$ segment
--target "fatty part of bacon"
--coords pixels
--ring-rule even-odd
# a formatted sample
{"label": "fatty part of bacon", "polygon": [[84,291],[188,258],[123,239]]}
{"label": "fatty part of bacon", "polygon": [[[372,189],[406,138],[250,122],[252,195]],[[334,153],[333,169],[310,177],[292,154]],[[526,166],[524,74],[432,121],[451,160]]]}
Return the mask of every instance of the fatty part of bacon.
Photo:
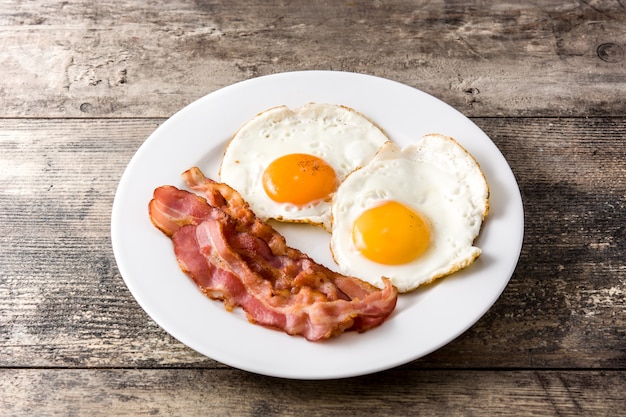
{"label": "fatty part of bacon", "polygon": [[199,169],[193,168],[182,175],[192,190],[203,193],[205,197],[170,186],[157,187],[149,206],[150,218],[155,226],[172,239],[177,260],[182,270],[189,275],[208,297],[223,301],[227,310],[240,306],[251,322],[281,330],[291,335],[301,335],[312,342],[339,335],[348,330],[362,332],[382,324],[394,310],[397,300],[397,291],[387,279],[382,290],[356,278],[344,276],[316,263],[305,254],[287,246],[284,238],[268,224],[258,219],[238,193],[228,186],[206,178]]}

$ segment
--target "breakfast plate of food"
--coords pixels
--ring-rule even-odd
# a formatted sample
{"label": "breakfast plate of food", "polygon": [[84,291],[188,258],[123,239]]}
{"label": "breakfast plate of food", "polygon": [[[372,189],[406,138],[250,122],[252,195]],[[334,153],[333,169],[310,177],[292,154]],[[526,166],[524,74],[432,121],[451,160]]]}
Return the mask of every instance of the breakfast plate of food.
{"label": "breakfast plate of food", "polygon": [[188,105],[163,123],[139,148],[122,175],[113,204],[111,226],[112,245],[121,276],[140,306],[168,333],[191,348],[226,365],[269,376],[299,379],[324,379],[350,377],[385,370],[425,356],[455,339],[482,317],[503,292],[517,264],[523,240],[523,206],[517,182],[505,158],[486,134],[465,116],[437,98],[403,84],[370,75],[329,71],[300,71],[259,77],[222,88]]}

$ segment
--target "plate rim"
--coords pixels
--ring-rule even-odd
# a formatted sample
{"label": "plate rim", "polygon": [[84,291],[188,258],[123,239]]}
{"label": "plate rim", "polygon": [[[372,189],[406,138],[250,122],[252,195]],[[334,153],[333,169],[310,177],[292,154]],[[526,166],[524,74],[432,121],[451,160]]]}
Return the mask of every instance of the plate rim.
{"label": "plate rim", "polygon": [[[115,258],[119,272],[134,298],[146,313],[162,328],[176,339],[207,357],[233,367],[260,374],[271,376],[296,379],[331,379],[356,376],[378,372],[404,364],[424,356],[440,348],[455,339],[476,323],[496,302],[506,287],[518,263],[523,243],[524,229],[524,211],[518,184],[508,163],[493,141],[476,125],[468,118],[448,104],[433,96],[420,90],[402,83],[373,75],[340,71],[307,70],[277,73],[238,82],[212,92],[196,100],[179,110],[153,131],[137,150],[126,167],[120,179],[114,198],[111,215],[111,240]],[[347,82],[348,79],[357,84],[382,84],[401,89],[436,103],[475,127],[489,142],[506,165],[515,187],[511,191],[513,198],[511,210],[515,210],[517,230],[513,232],[518,238],[514,250],[514,261],[510,262],[506,278],[499,281],[500,287],[492,290],[493,299],[483,303],[479,313],[470,320],[466,320],[456,329],[426,349],[414,355],[406,354],[396,360],[390,359],[374,365],[363,366],[359,369],[349,369],[315,372],[268,369],[267,365],[261,365],[234,360],[216,352],[209,355],[205,346],[200,346],[165,322],[160,312],[156,311],[152,305],[144,299],[135,281],[130,277],[123,260],[120,226],[122,200],[130,181],[128,176],[149,150],[150,144],[158,139],[169,129],[176,128],[176,124],[185,118],[185,113],[189,113],[211,101],[218,101],[238,90],[250,88],[254,89],[267,83],[283,82],[288,79],[291,83],[318,78],[333,80],[337,83]],[[248,324],[252,329],[261,327]],[[370,116],[357,107],[356,110]],[[391,320],[380,327],[388,326]],[[267,332],[271,330],[261,328]]]}

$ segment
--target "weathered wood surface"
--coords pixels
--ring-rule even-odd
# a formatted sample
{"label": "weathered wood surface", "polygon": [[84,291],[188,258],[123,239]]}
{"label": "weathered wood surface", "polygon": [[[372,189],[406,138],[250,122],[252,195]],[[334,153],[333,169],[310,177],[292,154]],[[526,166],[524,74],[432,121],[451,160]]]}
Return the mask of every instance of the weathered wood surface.
{"label": "weathered wood surface", "polygon": [[464,1],[336,1],[323,3],[312,1],[133,1],[121,2],[109,0],[93,2],[75,0],[71,1],[4,2],[0,9],[0,60],[3,76],[0,80],[0,107],[5,117],[132,117],[136,116],[167,117],[191,101],[218,88],[251,77],[283,71],[311,69],[328,69],[364,72],[396,80],[433,94],[471,116],[620,116],[626,113],[626,70],[623,63],[626,46],[626,11],[622,1],[605,1],[477,2],[469,5]]}
{"label": "weathered wood surface", "polygon": [[[452,415],[477,416],[491,415],[506,416],[532,415],[537,416],[553,415],[567,417],[603,415],[619,416],[626,405],[623,393],[626,376],[620,372],[609,371],[575,372],[548,371],[539,373],[530,371],[479,372],[475,371],[395,371],[354,379],[334,381],[295,381],[267,378],[232,370],[211,371],[205,370],[75,370],[65,371],[49,370],[0,370],[0,387],[6,395],[0,398],[0,405],[5,415],[68,416],[156,415],[161,416],[332,416],[336,415],[415,416],[419,415],[448,417]],[[491,408],[497,412],[486,413]]]}
{"label": "weathered wood surface", "polygon": [[[3,281],[1,285],[3,341],[0,362],[3,366],[165,366],[213,365],[169,338],[147,318],[125,287],[116,268],[109,241],[110,212],[116,185],[127,163],[145,138],[160,124],[160,119],[71,120],[0,120],[0,138],[3,187],[0,202],[0,232]],[[526,235],[520,263],[501,299],[476,326],[457,341],[413,366],[422,367],[573,367],[623,369],[626,365],[625,289],[624,285],[626,236],[623,220],[626,214],[626,119],[543,119],[485,118],[474,119],[502,150],[517,176],[526,209]]]}
{"label": "weathered wood surface", "polygon": [[[254,2],[214,1],[94,2],[6,1],[0,7],[0,415],[314,415],[374,413],[378,415],[626,415],[626,69],[626,11],[623,2],[477,2],[446,1],[336,2],[274,1]],[[432,93],[468,115],[494,140],[509,162],[519,182],[525,206],[526,233],[520,262],[501,298],[478,323],[452,343],[422,359],[379,374],[340,381],[299,382],[263,377],[232,369],[192,351],[166,334],[144,313],[127,290],[114,262],[109,235],[111,206],[119,177],[138,146],[170,115],[198,97],[231,83],[264,74],[303,69],[349,70],[387,77]]]}

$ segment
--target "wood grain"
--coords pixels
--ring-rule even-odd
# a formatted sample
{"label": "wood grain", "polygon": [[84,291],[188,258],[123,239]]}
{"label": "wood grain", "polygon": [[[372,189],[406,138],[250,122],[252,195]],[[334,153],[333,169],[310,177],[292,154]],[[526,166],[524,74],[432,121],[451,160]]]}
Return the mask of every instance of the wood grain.
{"label": "wood grain", "polygon": [[268,378],[233,370],[213,371],[180,369],[147,371],[137,370],[0,370],[0,388],[6,395],[0,398],[0,406],[8,415],[21,416],[147,415],[158,416],[272,416],[383,415],[406,416],[422,415],[447,417],[451,415],[482,416],[488,408],[490,416],[519,416],[522,411],[527,415],[556,416],[617,416],[626,406],[622,388],[626,382],[626,373],[610,371],[581,372],[569,371],[511,371],[503,372],[455,371],[390,371],[373,376],[333,381],[296,381]]}
{"label": "wood grain", "polygon": [[386,2],[340,1],[329,4],[301,0],[276,2],[191,1],[108,1],[88,2],[75,0],[60,2],[6,2],[0,5],[0,61],[2,65],[0,83],[0,106],[5,117],[167,117],[190,102],[221,87],[246,79],[277,72],[316,69],[362,72],[393,79],[435,95],[470,116],[619,116],[626,115],[624,53],[626,49],[626,10],[619,1],[576,2],[572,1],[494,2],[428,1],[395,0]]}
{"label": "wood grain", "polygon": [[[2,267],[0,287],[0,366],[91,367],[222,366],[184,347],[160,330],[142,311],[127,290],[117,270],[109,239],[110,212],[116,185],[133,153],[163,119],[9,120],[0,120],[1,182],[6,185],[0,191],[0,235]],[[518,268],[499,301],[474,327],[450,345],[412,364],[411,368],[571,368],[626,369],[626,264],[625,257],[626,169],[622,156],[626,154],[626,118],[548,119],[481,118],[474,119],[499,146],[517,177],[526,208],[526,236]],[[546,141],[547,137],[563,139]]]}
{"label": "wood grain", "polygon": [[[381,415],[478,416],[619,416],[626,410],[626,166],[626,8],[622,0],[468,2],[457,0],[326,1],[282,0],[251,2],[228,0],[31,1],[13,0],[0,2],[0,416],[162,415],[343,416]],[[133,153],[166,118],[196,99],[232,83],[277,72],[312,69],[352,71],[386,77],[431,93],[472,118],[496,143],[517,176],[525,207],[525,237],[519,265],[499,300],[471,329],[438,351],[397,368],[369,376],[333,381],[294,381],[265,377],[238,371],[199,354],[175,340],[152,321],[132,297],[117,269],[110,242],[110,212],[117,184]]]}

